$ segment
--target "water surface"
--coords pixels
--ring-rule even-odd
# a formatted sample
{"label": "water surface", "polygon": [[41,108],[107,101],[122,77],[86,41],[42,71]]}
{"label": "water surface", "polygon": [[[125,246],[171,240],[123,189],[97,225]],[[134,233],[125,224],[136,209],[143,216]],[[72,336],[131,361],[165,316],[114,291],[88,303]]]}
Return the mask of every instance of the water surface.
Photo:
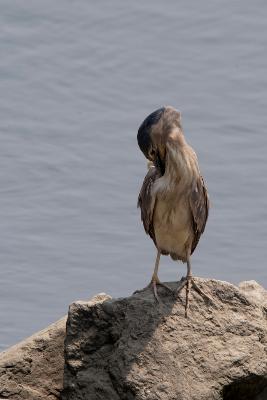
{"label": "water surface", "polygon": [[[124,296],[148,283],[153,269],[155,251],[152,241],[145,236],[136,205],[137,196],[146,168],[145,160],[136,143],[137,128],[147,114],[162,105],[170,104],[182,111],[184,129],[187,140],[197,151],[202,171],[208,184],[212,206],[206,231],[193,258],[193,272],[198,276],[222,279],[235,283],[252,278],[267,287],[266,257],[267,217],[266,205],[267,185],[267,111],[267,73],[266,30],[267,6],[264,1],[220,1],[206,2],[168,1],[125,2],[121,0],[92,2],[3,0],[0,5],[0,85],[1,89],[0,150],[0,259],[0,349],[4,349],[57,319],[67,312],[68,304],[77,299],[86,299],[99,292],[106,292],[114,296]],[[164,280],[178,280],[185,272],[185,267],[164,257],[161,264],[160,277]]]}

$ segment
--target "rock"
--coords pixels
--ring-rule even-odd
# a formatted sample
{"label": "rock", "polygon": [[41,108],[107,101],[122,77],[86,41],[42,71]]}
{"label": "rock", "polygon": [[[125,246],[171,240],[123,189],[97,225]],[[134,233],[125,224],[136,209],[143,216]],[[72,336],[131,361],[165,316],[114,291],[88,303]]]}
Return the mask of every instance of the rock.
{"label": "rock", "polygon": [[[21,400],[55,400],[60,398],[63,386],[64,358],[64,344],[66,329],[66,317],[63,318],[4,352],[0,353],[0,399]],[[86,303],[91,305],[111,298],[104,294],[99,294]]]}
{"label": "rock", "polygon": [[[267,349],[266,292],[256,283],[242,283],[240,289],[226,282],[198,278],[197,282],[202,291],[206,292],[207,298],[192,289],[189,317],[184,318],[185,291],[175,298],[163,288],[159,288],[161,303],[157,304],[150,289],[144,290],[128,298],[112,299],[103,297],[93,302],[76,302],[70,306],[67,323],[65,350],[64,387],[62,394],[62,400],[157,400],[267,400]],[[178,284],[168,283],[174,290]]]}
{"label": "rock", "polygon": [[20,400],[24,399],[31,400],[58,400],[63,387],[64,349],[64,340],[65,336],[66,316],[60,320],[4,352],[0,354],[0,399]]}
{"label": "rock", "polygon": [[251,280],[252,281],[244,281],[239,284],[239,287],[240,291],[244,293],[249,300],[253,303],[257,303],[257,304],[267,308],[267,293],[264,288],[255,281]]}
{"label": "rock", "polygon": [[[198,284],[206,296],[192,290],[189,318],[184,318],[185,291],[176,298],[164,289],[159,287],[161,303],[157,304],[150,289],[143,290],[128,298],[112,299],[103,293],[88,301],[78,301],[70,306],[65,337],[66,317],[62,319],[5,352],[0,354],[0,399],[21,400],[53,400],[61,398],[65,400],[131,400],[135,399],[140,400],[267,400],[267,394],[267,292],[254,281],[242,282],[238,288],[226,282],[197,279]],[[178,283],[168,283],[174,290]],[[65,365],[63,372],[64,358],[64,339],[65,339]]]}

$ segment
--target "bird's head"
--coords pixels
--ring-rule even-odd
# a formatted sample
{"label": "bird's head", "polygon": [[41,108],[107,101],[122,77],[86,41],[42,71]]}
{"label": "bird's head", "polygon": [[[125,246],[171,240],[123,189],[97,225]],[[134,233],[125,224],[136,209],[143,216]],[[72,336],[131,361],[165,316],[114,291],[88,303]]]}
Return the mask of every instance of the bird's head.
{"label": "bird's head", "polygon": [[137,136],[138,144],[141,150],[147,159],[153,162],[160,170],[163,176],[165,170],[166,146],[167,142],[179,142],[179,137],[182,133],[181,122],[181,115],[179,111],[170,106],[166,106],[159,109],[148,115],[139,128]]}

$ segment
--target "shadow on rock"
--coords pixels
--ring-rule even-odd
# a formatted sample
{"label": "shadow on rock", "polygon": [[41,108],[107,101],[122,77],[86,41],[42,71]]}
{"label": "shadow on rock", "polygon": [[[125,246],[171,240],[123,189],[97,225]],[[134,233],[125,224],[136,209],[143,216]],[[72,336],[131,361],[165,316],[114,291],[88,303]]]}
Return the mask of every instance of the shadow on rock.
{"label": "shadow on rock", "polygon": [[[242,400],[237,394],[241,386],[236,382],[245,382],[251,376],[262,377],[267,374],[266,349],[267,336],[266,317],[263,305],[252,301],[245,293],[229,283],[212,280],[197,279],[198,285],[208,296],[211,301],[192,290],[189,318],[184,317],[185,291],[178,297],[173,296],[163,288],[159,289],[161,303],[157,304],[150,288],[140,292],[128,298],[112,299],[105,295],[101,295],[88,302],[76,302],[70,306],[65,344],[65,363],[63,400],[89,399],[94,400],[129,400],[134,399],[145,400],[188,400],[231,399]],[[266,390],[266,381],[262,379],[260,388],[254,379],[255,389],[251,394],[250,400],[257,400],[263,397],[255,397]],[[178,283],[168,283],[174,290]]]}

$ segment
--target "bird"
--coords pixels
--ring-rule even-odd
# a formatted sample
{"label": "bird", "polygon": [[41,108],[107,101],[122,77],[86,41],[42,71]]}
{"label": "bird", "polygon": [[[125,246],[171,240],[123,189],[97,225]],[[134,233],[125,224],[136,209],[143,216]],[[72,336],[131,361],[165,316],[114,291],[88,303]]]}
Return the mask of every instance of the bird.
{"label": "bird", "polygon": [[157,290],[157,285],[161,285],[171,290],[168,286],[162,283],[158,277],[159,264],[161,255],[169,255],[174,260],[179,260],[187,264],[187,274],[180,282],[177,289],[177,294],[186,286],[185,316],[188,316],[190,290],[191,286],[201,294],[207,297],[196,283],[192,275],[191,257],[199,242],[200,237],[204,232],[209,212],[209,197],[207,188],[200,170],[196,153],[186,141],[181,122],[181,113],[171,106],[163,106],[147,116],[138,129],[137,137],[138,145],[148,162],[148,171],[144,179],[138,198],[137,204],[141,211],[141,218],[145,231],[154,242],[157,252],[154,270],[149,286],[152,286],[155,298],[159,301]]}

